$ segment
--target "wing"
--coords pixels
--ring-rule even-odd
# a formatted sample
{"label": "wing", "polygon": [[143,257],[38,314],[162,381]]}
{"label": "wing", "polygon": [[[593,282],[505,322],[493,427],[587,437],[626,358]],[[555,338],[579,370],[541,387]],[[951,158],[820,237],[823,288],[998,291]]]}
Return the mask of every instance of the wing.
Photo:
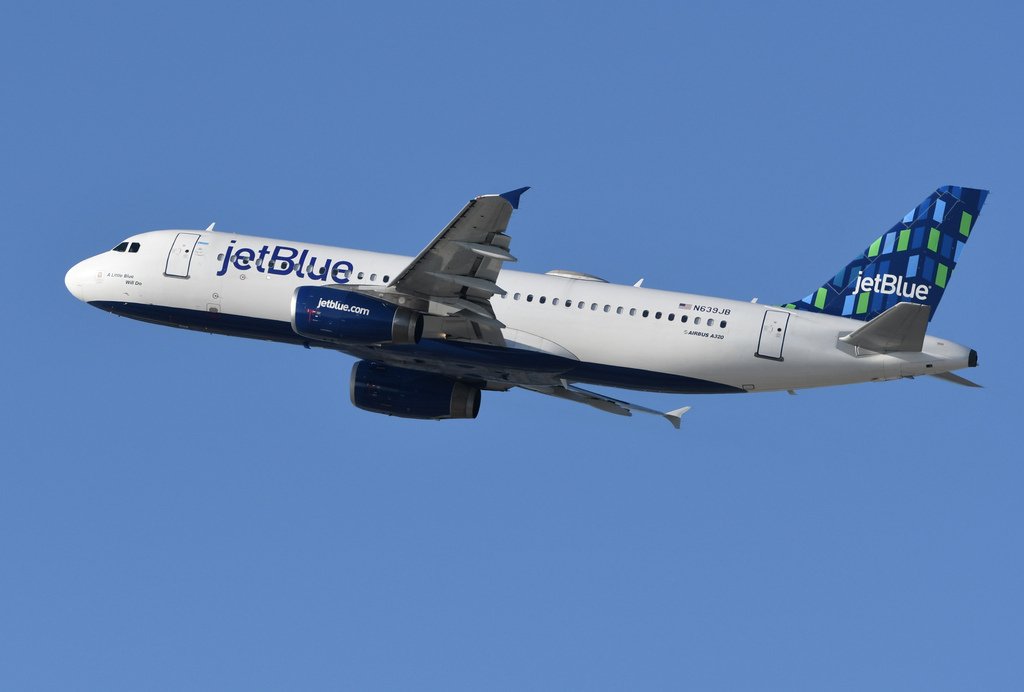
{"label": "wing", "polygon": [[969,387],[982,388],[982,385],[976,383],[963,377],[951,372],[944,373],[940,373],[931,376],[933,377],[947,381],[956,384]]}
{"label": "wing", "polygon": [[559,386],[519,386],[524,389],[589,405],[603,411],[618,415],[631,416],[633,412],[648,413],[666,418],[676,429],[680,428],[682,415],[691,409],[687,406],[670,412],[664,412],[616,399],[568,384],[566,380],[562,380]]}
{"label": "wing", "polygon": [[434,331],[449,338],[459,338],[504,346],[500,330],[504,325],[496,319],[489,301],[493,295],[506,293],[495,283],[503,263],[517,261],[509,252],[510,239],[505,232],[513,210],[518,208],[520,196],[529,188],[524,187],[507,193],[481,196],[470,201],[462,210],[414,260],[389,284],[388,289],[401,295],[408,295],[429,302],[427,312],[437,319],[428,320],[427,331]]}

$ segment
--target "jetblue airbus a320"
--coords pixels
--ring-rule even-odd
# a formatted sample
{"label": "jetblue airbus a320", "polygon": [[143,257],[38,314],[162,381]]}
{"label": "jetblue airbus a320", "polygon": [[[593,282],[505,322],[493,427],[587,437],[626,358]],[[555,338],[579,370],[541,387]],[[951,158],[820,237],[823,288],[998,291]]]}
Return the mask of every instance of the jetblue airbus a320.
{"label": "jetblue airbus a320", "polygon": [[597,277],[563,269],[535,275],[503,268],[514,261],[506,226],[525,189],[473,198],[417,257],[408,257],[219,232],[213,230],[163,230],[131,236],[108,251],[78,263],[66,274],[66,287],[77,299],[121,316],[168,326],[338,350],[356,357],[350,380],[351,401],[361,409],[395,416],[424,419],[476,418],[483,390],[503,391],[516,387],[582,403],[619,415],[643,412],[664,416],[677,427],[687,407],[663,413],[581,388],[585,384],[679,394],[776,391],[931,375],[962,385],[976,386],[953,371],[978,365],[976,351],[926,332],[987,197],[985,190],[945,185],[934,192],[848,264],[800,300],[777,306],[609,283]]}

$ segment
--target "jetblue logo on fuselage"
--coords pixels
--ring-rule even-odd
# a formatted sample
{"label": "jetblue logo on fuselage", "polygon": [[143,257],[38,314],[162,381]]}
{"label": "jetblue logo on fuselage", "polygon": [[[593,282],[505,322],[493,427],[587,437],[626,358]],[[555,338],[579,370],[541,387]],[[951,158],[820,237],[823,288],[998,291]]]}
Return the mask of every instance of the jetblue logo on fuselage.
{"label": "jetblue logo on fuselage", "polygon": [[860,293],[877,293],[885,295],[896,295],[904,298],[913,299],[924,302],[928,299],[930,288],[927,284],[917,284],[906,281],[904,277],[890,274],[883,274],[872,277],[865,277],[859,271],[853,295]]}
{"label": "jetblue logo on fuselage", "polygon": [[329,278],[334,283],[344,284],[349,282],[353,267],[351,262],[328,258],[321,260],[307,249],[300,250],[289,246],[278,245],[271,248],[265,245],[258,249],[234,246],[237,241],[231,240],[223,258],[222,265],[216,276],[224,276],[232,266],[239,271],[247,271],[253,268],[256,272],[282,276],[294,274],[299,278],[326,282]]}

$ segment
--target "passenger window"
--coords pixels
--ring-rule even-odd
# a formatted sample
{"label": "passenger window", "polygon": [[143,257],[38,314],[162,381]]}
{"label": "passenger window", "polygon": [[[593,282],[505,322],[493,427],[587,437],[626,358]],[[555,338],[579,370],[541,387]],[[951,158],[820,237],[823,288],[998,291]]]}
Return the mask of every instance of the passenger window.
{"label": "passenger window", "polygon": [[557,306],[559,304],[559,300],[557,297],[552,299],[552,304],[553,306]]}
{"label": "passenger window", "polygon": [[567,300],[565,301],[565,305],[567,308],[571,308],[572,306],[572,302],[571,300]]}
{"label": "passenger window", "polygon": [[382,278],[382,282],[387,283],[389,282],[389,275],[384,275]]}
{"label": "passenger window", "polygon": [[136,253],[139,251],[140,247],[140,243],[136,242],[133,242],[129,247],[128,252],[131,253]]}
{"label": "passenger window", "polygon": [[724,321],[721,321],[719,326],[723,329],[727,326],[727,322],[723,320]]}
{"label": "passenger window", "polygon": [[358,280],[362,280],[363,279],[365,275],[364,272],[360,271],[359,273],[358,271],[357,278]]}
{"label": "passenger window", "polygon": [[618,306],[616,310],[616,314],[621,315],[623,314],[624,310],[625,309],[621,306]]}
{"label": "passenger window", "polygon": [[644,309],[642,313],[642,317],[646,318],[650,315],[649,310]]}
{"label": "passenger window", "polygon": [[655,313],[655,319],[661,319],[662,315],[663,314],[659,311]]}
{"label": "passenger window", "polygon": [[113,247],[113,251],[118,252],[125,252],[128,246],[128,242],[126,241],[119,244],[114,248]]}
{"label": "passenger window", "polygon": [[532,302],[534,297],[533,294],[528,294],[526,298],[527,302]]}
{"label": "passenger window", "polygon": [[629,313],[630,316],[636,316],[637,311],[636,308],[630,308]]}
{"label": "passenger window", "polygon": [[371,273],[370,278],[369,276],[370,281],[376,281],[376,275],[375,273]]}
{"label": "passenger window", "polygon": [[610,312],[611,308],[611,306],[607,304],[606,304],[603,309],[605,313],[606,313]]}
{"label": "passenger window", "polygon": [[591,309],[592,311],[596,311],[598,307],[598,304],[594,303],[591,304]]}
{"label": "passenger window", "polygon": [[686,315],[682,315],[680,318],[680,322],[682,323],[686,323],[688,320],[688,316]]}
{"label": "passenger window", "polygon": [[700,325],[701,321],[701,319],[699,316],[694,318],[694,324],[696,325]]}
{"label": "passenger window", "polygon": [[583,301],[579,301],[577,305],[580,310],[584,309],[585,305],[585,302]]}
{"label": "passenger window", "polygon": [[543,305],[546,301],[546,296],[541,296],[539,299],[539,303]]}
{"label": "passenger window", "polygon": [[513,299],[518,301],[521,297],[521,293],[517,292],[516,292],[513,297]]}
{"label": "passenger window", "polygon": [[713,327],[715,323],[714,324],[714,320],[709,318],[707,321],[707,326],[709,327]]}
{"label": "passenger window", "polygon": [[224,253],[219,253],[217,259],[218,261],[222,261],[224,258]]}
{"label": "passenger window", "polygon": [[669,313],[667,317],[668,321],[674,321],[675,317],[674,313]]}

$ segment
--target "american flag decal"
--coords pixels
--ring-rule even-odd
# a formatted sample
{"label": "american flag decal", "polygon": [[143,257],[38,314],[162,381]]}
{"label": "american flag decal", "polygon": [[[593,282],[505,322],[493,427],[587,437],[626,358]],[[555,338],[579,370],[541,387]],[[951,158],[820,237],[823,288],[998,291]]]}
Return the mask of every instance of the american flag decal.
{"label": "american flag decal", "polygon": [[679,309],[684,310],[691,308],[691,304],[685,303],[679,303],[678,305]]}

